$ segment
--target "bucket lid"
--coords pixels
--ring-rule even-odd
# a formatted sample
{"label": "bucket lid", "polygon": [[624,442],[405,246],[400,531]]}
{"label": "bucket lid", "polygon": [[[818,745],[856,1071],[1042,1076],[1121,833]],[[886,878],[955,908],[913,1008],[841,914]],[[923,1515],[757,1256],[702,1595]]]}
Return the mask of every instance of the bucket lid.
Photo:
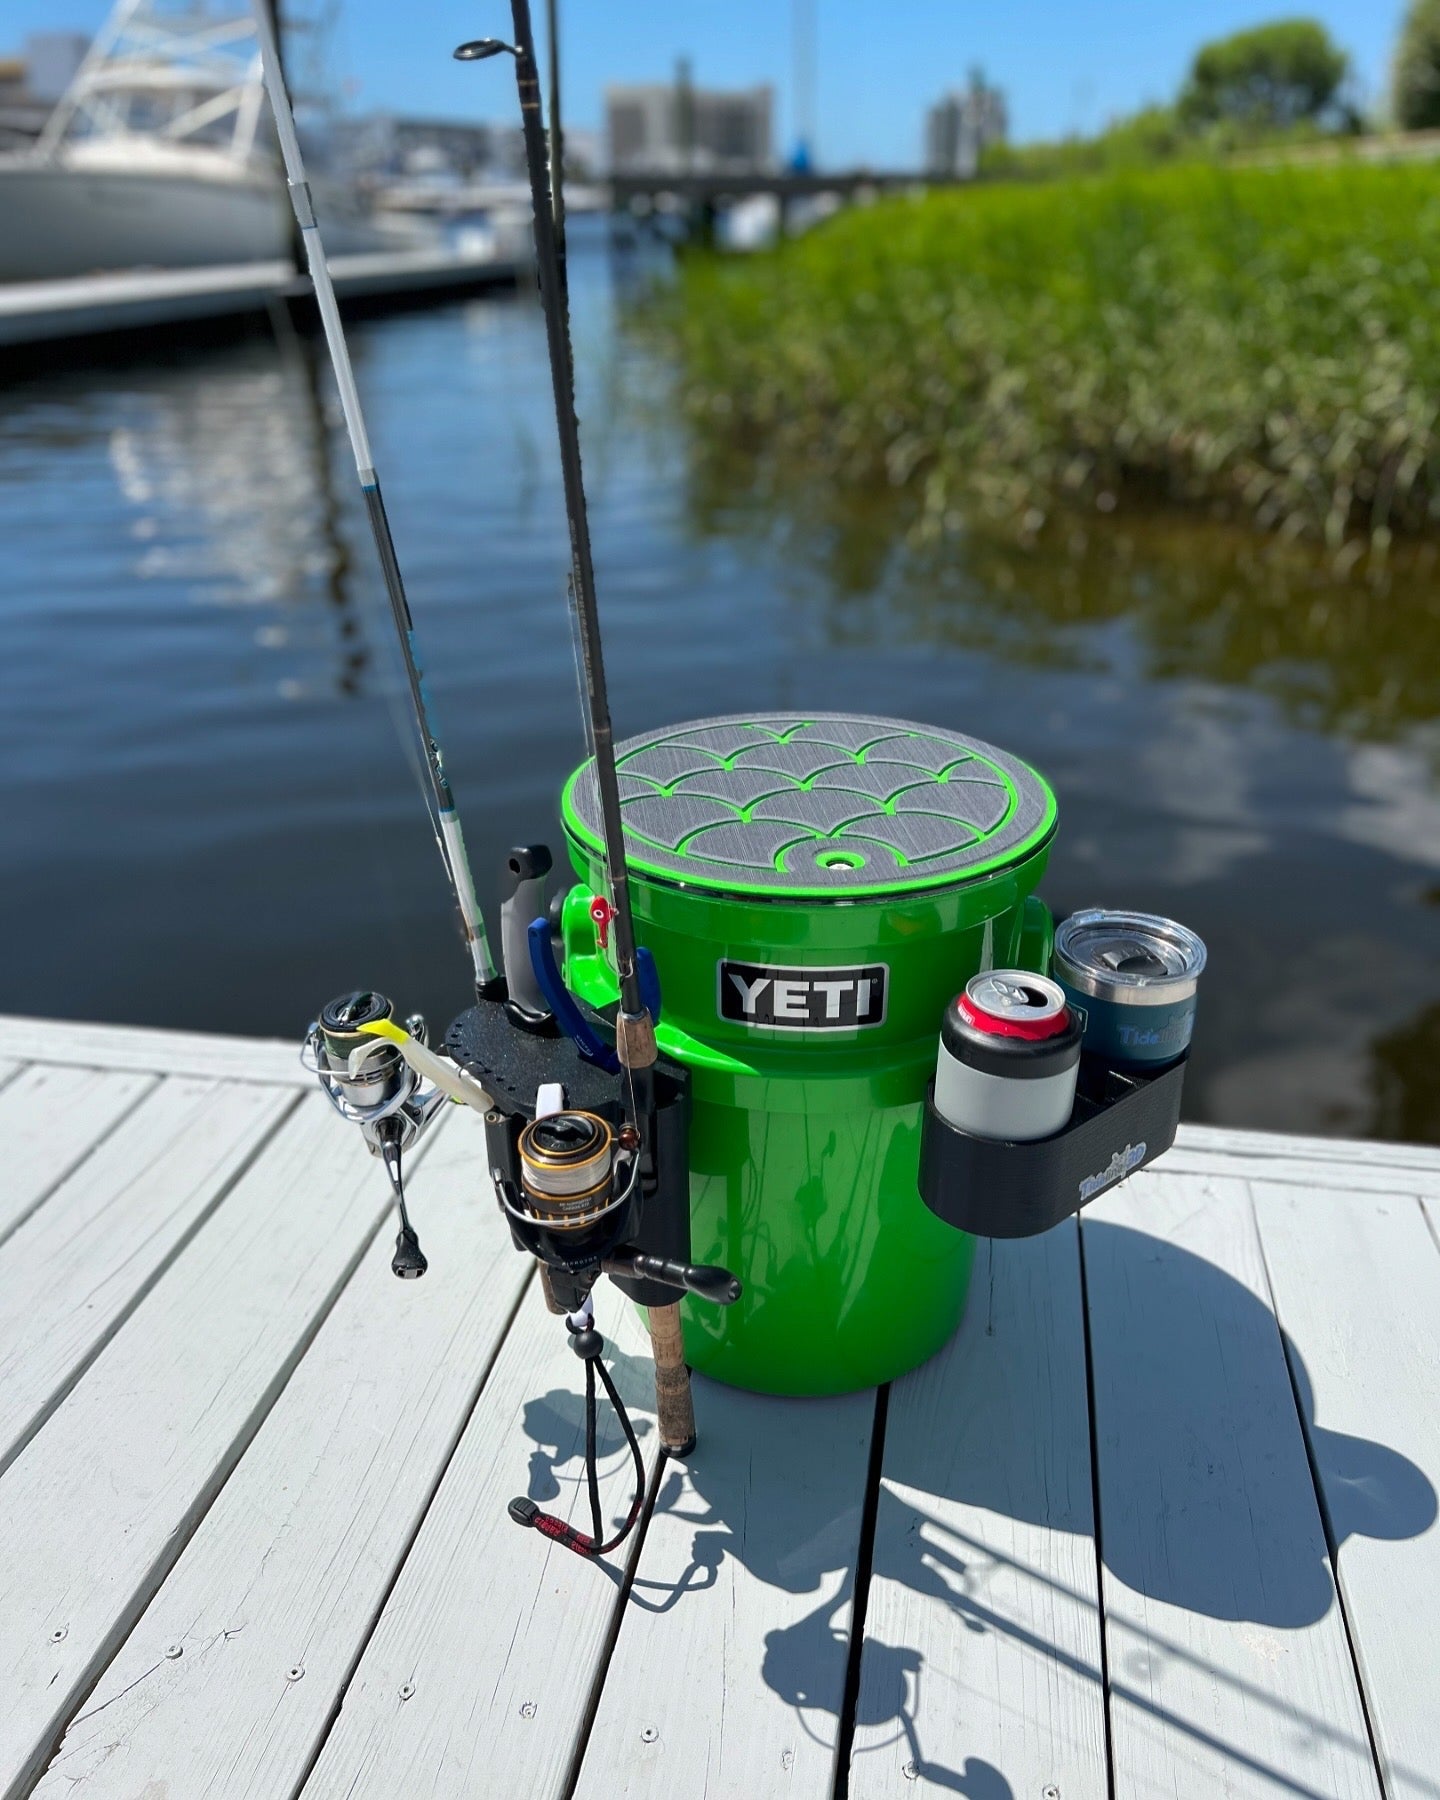
{"label": "bucket lid", "polygon": [[[781,899],[876,897],[958,883],[1011,866],[1047,843],[1055,828],[1055,798],[1043,779],[1019,759],[964,734],[868,714],[782,713],[706,719],[627,739],[616,750],[627,853],[635,873],[674,885]],[[569,781],[561,804],[567,833],[593,852],[601,843],[599,798],[592,761],[584,764]]]}
{"label": "bucket lid", "polygon": [[1112,998],[1123,1004],[1162,1004],[1192,995],[1206,963],[1206,946],[1192,930],[1170,919],[1145,913],[1093,908],[1072,913],[1056,927],[1053,960],[1054,973],[1071,987],[1093,997]]}

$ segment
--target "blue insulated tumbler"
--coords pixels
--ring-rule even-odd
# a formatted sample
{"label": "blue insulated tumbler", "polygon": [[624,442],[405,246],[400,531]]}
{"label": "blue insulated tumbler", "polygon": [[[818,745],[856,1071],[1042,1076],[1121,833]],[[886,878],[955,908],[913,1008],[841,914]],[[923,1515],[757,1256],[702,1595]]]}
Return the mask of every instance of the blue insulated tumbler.
{"label": "blue insulated tumbler", "polygon": [[1198,936],[1183,925],[1162,917],[1136,912],[1089,909],[1073,913],[1056,927],[1051,973],[1084,1025],[1083,1053],[1109,1066],[1151,1072],[1176,1060],[1188,1051],[1193,1027],[1198,979],[1206,964],[1206,948]]}

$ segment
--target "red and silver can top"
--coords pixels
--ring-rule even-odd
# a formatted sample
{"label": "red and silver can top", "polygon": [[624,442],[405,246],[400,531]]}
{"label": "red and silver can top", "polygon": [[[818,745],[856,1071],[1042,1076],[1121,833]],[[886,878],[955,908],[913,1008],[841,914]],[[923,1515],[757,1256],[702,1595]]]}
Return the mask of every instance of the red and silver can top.
{"label": "red and silver can top", "polygon": [[1054,980],[1027,970],[994,970],[975,975],[947,1007],[942,1021],[940,1067],[943,1071],[947,1059],[982,1074],[1029,1082],[1072,1071],[1079,1061],[1082,1027],[1079,1015],[1069,1007],[1063,990]]}
{"label": "red and silver can top", "polygon": [[964,1021],[982,1034],[1041,1041],[1064,1033],[1069,1023],[1066,998],[1058,984],[1049,978],[1025,970],[986,971],[971,978],[956,1004]]}

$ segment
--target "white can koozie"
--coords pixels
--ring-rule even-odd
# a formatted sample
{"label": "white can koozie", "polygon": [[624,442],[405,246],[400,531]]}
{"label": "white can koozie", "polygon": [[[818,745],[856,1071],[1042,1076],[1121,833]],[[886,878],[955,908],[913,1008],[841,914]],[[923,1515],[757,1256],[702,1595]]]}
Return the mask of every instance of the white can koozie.
{"label": "white can koozie", "polygon": [[942,1026],[935,1083],[935,1107],[950,1125],[976,1136],[1003,1141],[1028,1141],[1053,1135],[1069,1121],[1074,1104],[1082,1029],[1058,984],[1048,978],[1024,970],[1003,970],[977,974],[947,1008]]}

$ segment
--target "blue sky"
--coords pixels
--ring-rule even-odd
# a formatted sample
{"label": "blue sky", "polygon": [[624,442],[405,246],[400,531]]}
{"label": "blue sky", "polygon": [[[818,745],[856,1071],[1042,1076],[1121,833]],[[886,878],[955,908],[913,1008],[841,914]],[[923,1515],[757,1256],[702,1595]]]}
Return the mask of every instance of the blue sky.
{"label": "blue sky", "polygon": [[[818,155],[827,164],[913,165],[918,155],[923,108],[976,62],[1008,93],[1014,137],[1029,140],[1096,128],[1112,115],[1173,94],[1199,42],[1288,12],[1303,11],[1322,20],[1352,57],[1364,99],[1381,97],[1403,0],[1327,0],[1312,6],[1267,5],[1257,0],[1003,0],[1001,5],[963,6],[947,0],[809,0],[817,17],[816,100]],[[670,78],[677,55],[688,53],[701,84],[776,86],[782,146],[791,142],[791,11],[783,0],[560,0],[567,118],[577,125],[598,125],[606,82]],[[331,62],[356,85],[355,104],[452,117],[509,117],[513,91],[506,65],[456,66],[448,53],[464,37],[509,33],[508,0],[340,1]],[[4,0],[1,50],[17,44],[27,30],[67,26],[92,29],[109,11],[106,0]]]}

